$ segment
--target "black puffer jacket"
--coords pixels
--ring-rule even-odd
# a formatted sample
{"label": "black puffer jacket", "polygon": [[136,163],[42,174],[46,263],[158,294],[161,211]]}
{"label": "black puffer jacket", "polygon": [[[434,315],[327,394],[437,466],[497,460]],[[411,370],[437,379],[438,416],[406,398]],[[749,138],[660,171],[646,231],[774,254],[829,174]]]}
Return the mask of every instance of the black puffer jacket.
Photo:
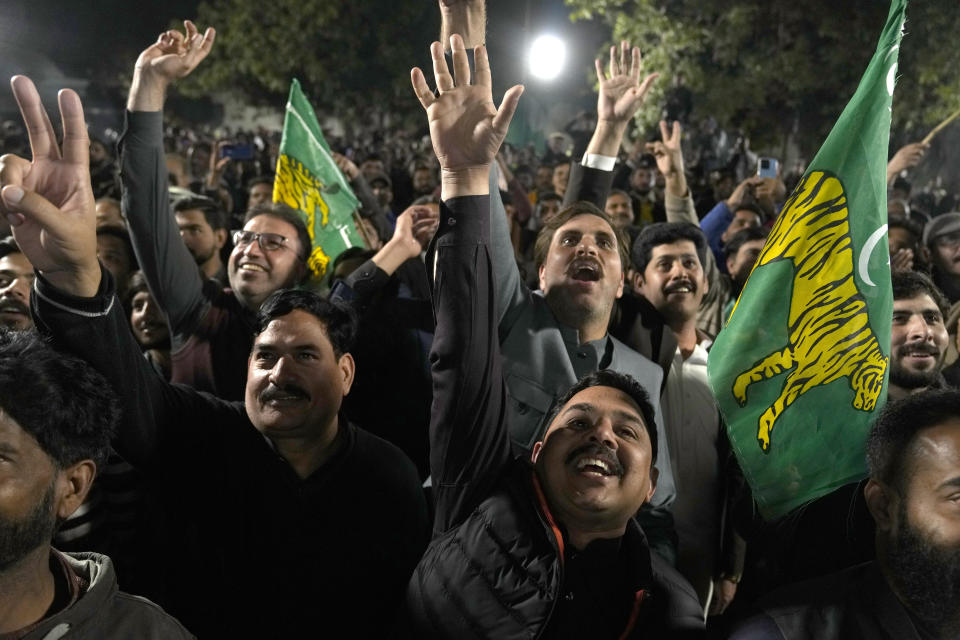
{"label": "black puffer jacket", "polygon": [[[561,530],[552,517],[530,464],[511,455],[496,325],[492,270],[486,245],[488,198],[468,197],[441,203],[441,221],[428,262],[428,273],[436,273],[433,294],[437,325],[431,356],[434,392],[431,422],[431,467],[436,507],[433,539],[413,575],[407,593],[408,636],[417,638],[492,639],[501,640],[537,638],[570,630],[551,626],[560,595],[566,593],[564,540]],[[623,597],[634,602],[634,610],[624,626],[633,631],[620,637],[664,638],[698,636],[703,633],[702,610],[690,585],[678,574],[650,553],[640,527],[632,519],[620,543],[630,586]],[[435,254],[437,262],[435,271],[430,265]]]}
{"label": "black puffer jacket", "polygon": [[[557,600],[563,592],[563,566],[560,549],[562,538],[552,524],[534,486],[532,469],[518,459],[504,475],[501,486],[460,525],[432,542],[414,574],[408,589],[408,607],[418,638],[494,638],[501,640],[539,638],[546,629]],[[622,542],[637,547],[636,556],[650,558],[650,565],[639,569],[647,576],[647,585],[638,603],[630,633],[624,637],[653,638],[698,637],[703,631],[702,611],[692,588],[676,571],[649,551],[641,528],[632,520]]]}

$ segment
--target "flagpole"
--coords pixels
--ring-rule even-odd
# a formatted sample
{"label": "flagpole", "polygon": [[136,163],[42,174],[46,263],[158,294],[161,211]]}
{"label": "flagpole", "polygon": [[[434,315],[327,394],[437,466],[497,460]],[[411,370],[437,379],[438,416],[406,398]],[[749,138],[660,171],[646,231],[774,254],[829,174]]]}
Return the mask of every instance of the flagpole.
{"label": "flagpole", "polygon": [[368,249],[372,248],[372,243],[366,228],[362,223],[361,217],[359,215],[359,209],[354,209],[352,214],[355,225],[366,245]]}
{"label": "flagpole", "polygon": [[942,130],[954,120],[960,116],[960,108],[935,127],[922,141],[923,145],[929,144],[934,137]]}

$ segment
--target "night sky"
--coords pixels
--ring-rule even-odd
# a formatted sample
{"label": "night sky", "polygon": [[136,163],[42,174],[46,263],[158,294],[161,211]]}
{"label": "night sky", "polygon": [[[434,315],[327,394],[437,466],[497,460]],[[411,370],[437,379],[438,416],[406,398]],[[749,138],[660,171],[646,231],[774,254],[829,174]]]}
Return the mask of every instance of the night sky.
{"label": "night sky", "polygon": [[30,47],[46,54],[70,75],[86,76],[95,67],[111,57],[141,50],[149,42],[173,19],[183,16],[192,17],[198,4],[198,0],[80,0],[76,1],[56,0],[0,0],[0,44]]}
{"label": "night sky", "polygon": [[[16,73],[30,73],[49,109],[54,110],[58,88],[69,86],[81,91],[91,129],[100,133],[120,126],[127,82],[137,54],[174,20],[195,16],[198,0],[0,0],[0,73],[6,77]],[[527,0],[523,2],[488,0],[488,46],[496,72],[496,84],[503,88],[525,80],[527,87],[527,102],[533,106],[541,95],[544,105],[554,104],[561,97],[571,113],[594,104],[592,59],[609,33],[609,27],[596,24],[571,24],[568,18],[569,10],[561,0]],[[525,76],[524,43],[543,32],[550,32],[567,40],[569,51],[566,71],[558,80],[545,85]],[[16,117],[16,106],[9,92],[0,87],[0,117]],[[35,62],[38,55],[49,60],[66,76],[66,80]],[[386,21],[390,4],[396,0],[384,0]],[[79,83],[93,81],[91,88]],[[404,0],[416,3],[431,0]],[[428,42],[423,42],[425,56]],[[413,59],[410,64],[424,63]]]}

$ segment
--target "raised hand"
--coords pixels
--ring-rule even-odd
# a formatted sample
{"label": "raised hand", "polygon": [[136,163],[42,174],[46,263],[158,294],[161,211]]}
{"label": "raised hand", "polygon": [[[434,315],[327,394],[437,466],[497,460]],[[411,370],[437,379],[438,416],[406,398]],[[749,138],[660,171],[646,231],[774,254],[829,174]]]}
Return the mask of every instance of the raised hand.
{"label": "raised hand", "polygon": [[215,189],[219,188],[221,179],[225,170],[232,160],[228,157],[222,157],[222,149],[230,143],[226,140],[219,140],[214,145],[210,155],[206,184],[209,189]]}
{"label": "raised hand", "polygon": [[353,181],[359,175],[360,171],[356,164],[352,162],[349,158],[337,152],[333,152],[332,154],[335,164],[349,181]]}
{"label": "raised hand", "polygon": [[476,83],[471,85],[468,59],[462,38],[454,34],[450,39],[453,56],[454,75],[449,74],[440,42],[434,42],[431,47],[435,79],[439,94],[435,96],[428,86],[421,70],[415,67],[410,73],[414,91],[427,113],[433,148],[441,166],[442,190],[444,199],[461,195],[483,194],[488,192],[487,179],[489,168],[503,140],[523,89],[519,84],[506,91],[499,110],[495,107],[492,98],[492,79],[485,46],[475,47]]}
{"label": "raised hand", "polygon": [[903,170],[911,168],[918,165],[921,161],[929,148],[929,144],[925,144],[921,142],[907,144],[898,150],[888,163],[887,172],[887,181],[890,182],[900,174]]}
{"label": "raised hand", "polygon": [[128,111],[156,111],[162,109],[166,89],[172,81],[188,76],[211,51],[216,34],[211,26],[201,35],[192,21],[184,20],[185,34],[173,29],[160,34],[157,41],[142,51],[136,62],[134,76],[128,101]]}
{"label": "raised hand", "polygon": [[57,287],[71,294],[87,297],[95,295],[100,282],[100,270],[96,255],[96,213],[89,172],[89,144],[82,106],[78,94],[66,88],[58,94],[64,134],[62,151],[33,82],[25,76],[13,76],[11,85],[29,134],[32,161],[12,155],[0,157],[0,186],[2,190],[2,207],[19,246],[32,265]]}
{"label": "raised hand", "polygon": [[659,170],[665,177],[667,190],[679,197],[686,195],[687,186],[684,171],[684,165],[681,144],[681,126],[678,120],[674,122],[672,128],[668,130],[666,121],[660,120],[661,140],[645,144],[646,150],[654,155]]}
{"label": "raised hand", "polygon": [[202,36],[193,22],[184,20],[185,34],[173,29],[161,33],[156,42],[143,51],[137,59],[135,69],[163,80],[168,83],[189,75],[210,52],[215,38],[215,30],[210,26]]}
{"label": "raised hand", "polygon": [[[598,122],[605,122],[626,125],[641,105],[653,82],[660,76],[656,73],[649,74],[641,81],[642,60],[639,47],[631,47],[625,40],[620,45],[618,57],[616,45],[610,47],[609,76],[606,78],[600,58],[595,63],[599,84],[598,113]],[[630,51],[629,69],[627,58]]]}

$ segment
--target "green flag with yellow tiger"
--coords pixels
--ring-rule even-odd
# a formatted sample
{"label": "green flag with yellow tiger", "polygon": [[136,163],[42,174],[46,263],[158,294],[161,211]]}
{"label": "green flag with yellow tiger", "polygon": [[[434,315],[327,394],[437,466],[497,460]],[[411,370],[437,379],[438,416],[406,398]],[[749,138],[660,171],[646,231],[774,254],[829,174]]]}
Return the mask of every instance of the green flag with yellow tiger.
{"label": "green flag with yellow tiger", "polygon": [[359,203],[346,180],[334,161],[313,109],[300,88],[299,80],[293,79],[289,95],[274,184],[273,201],[285,203],[302,214],[312,241],[312,248],[307,261],[314,283],[325,276],[332,260],[348,247],[364,245],[356,229],[352,215]]}
{"label": "green flag with yellow tiger", "polygon": [[727,425],[729,437],[763,515],[772,519],[865,475],[865,439],[875,415],[885,401],[889,358],[892,299],[886,225],[886,176],[891,106],[907,0],[893,0],[879,43],[855,93],[779,215],[724,330],[718,336],[708,359],[709,381]]}

